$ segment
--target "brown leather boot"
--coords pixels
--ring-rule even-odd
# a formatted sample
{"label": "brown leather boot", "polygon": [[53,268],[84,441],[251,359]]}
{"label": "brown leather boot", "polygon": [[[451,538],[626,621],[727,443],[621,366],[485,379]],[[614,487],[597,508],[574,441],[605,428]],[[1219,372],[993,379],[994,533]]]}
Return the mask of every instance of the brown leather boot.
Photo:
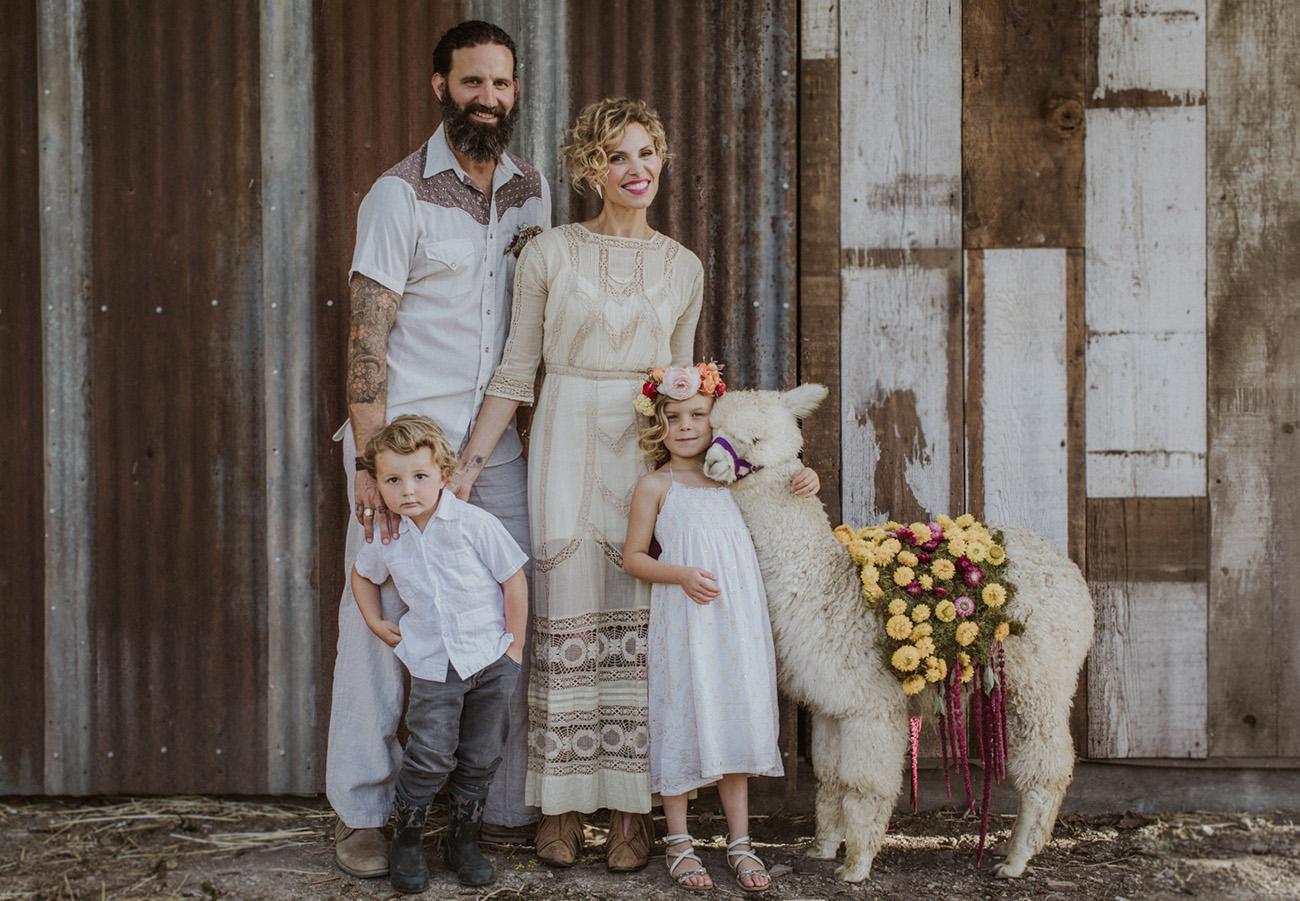
{"label": "brown leather boot", "polygon": [[606,844],[607,869],[611,872],[632,872],[644,868],[649,860],[650,851],[654,843],[654,822],[651,814],[634,814],[611,810],[611,822]]}
{"label": "brown leather boot", "polygon": [[583,826],[581,814],[575,812],[568,812],[557,815],[544,815],[539,822],[535,838],[536,854],[538,858],[548,865],[559,867],[569,867],[575,862],[583,847]]}
{"label": "brown leather boot", "polygon": [[349,828],[340,820],[335,821],[335,845],[336,861],[340,869],[351,875],[362,878],[384,877],[388,872],[388,843],[380,828]]}

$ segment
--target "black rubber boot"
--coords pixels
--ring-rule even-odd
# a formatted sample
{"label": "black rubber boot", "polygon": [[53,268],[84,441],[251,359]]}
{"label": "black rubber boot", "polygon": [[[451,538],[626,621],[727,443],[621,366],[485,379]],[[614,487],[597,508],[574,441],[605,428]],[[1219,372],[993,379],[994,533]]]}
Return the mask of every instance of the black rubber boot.
{"label": "black rubber boot", "polygon": [[480,886],[490,883],[495,877],[494,867],[489,859],[481,852],[478,843],[485,803],[485,797],[465,797],[448,791],[449,815],[446,849],[446,863],[456,873],[460,883],[469,886]]}
{"label": "black rubber boot", "polygon": [[394,806],[394,826],[393,837],[389,850],[389,873],[391,885],[398,891],[404,893],[418,893],[424,891],[429,881],[429,872],[424,858],[423,837],[430,803],[416,804],[405,798],[398,792]]}

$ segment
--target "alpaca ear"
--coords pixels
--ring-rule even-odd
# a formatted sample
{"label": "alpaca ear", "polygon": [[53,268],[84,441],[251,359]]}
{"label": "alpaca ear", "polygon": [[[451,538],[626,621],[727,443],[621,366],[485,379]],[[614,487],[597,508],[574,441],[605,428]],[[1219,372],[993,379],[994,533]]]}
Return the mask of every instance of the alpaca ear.
{"label": "alpaca ear", "polygon": [[821,384],[813,383],[808,383],[782,393],[781,398],[783,404],[793,413],[796,418],[803,419],[813,412],[816,408],[828,395],[829,389]]}

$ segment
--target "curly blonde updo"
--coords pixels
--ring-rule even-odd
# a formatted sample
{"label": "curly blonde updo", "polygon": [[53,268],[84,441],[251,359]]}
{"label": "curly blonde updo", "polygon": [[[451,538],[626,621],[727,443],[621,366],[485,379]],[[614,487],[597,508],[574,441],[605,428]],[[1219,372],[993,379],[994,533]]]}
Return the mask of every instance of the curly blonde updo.
{"label": "curly blonde updo", "polygon": [[634,123],[642,125],[650,135],[657,153],[666,164],[669,159],[665,129],[659,116],[645,101],[626,98],[607,98],[589,104],[581,111],[571,132],[571,142],[562,148],[574,188],[583,194],[589,186],[602,182],[609,169],[608,154],[623,136],[627,127]]}

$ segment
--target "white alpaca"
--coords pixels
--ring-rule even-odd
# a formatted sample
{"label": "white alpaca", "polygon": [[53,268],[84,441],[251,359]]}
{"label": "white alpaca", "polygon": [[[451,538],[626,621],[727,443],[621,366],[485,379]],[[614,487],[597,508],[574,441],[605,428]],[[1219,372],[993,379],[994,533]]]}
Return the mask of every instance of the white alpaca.
{"label": "white alpaca", "polygon": [[[729,485],[752,534],[765,583],[783,690],[813,711],[812,756],[817,779],[816,838],[809,855],[832,860],[845,842],[846,858],[836,876],[851,883],[867,879],[902,785],[903,760],[907,751],[909,706],[896,676],[887,670],[877,643],[881,627],[875,615],[865,609],[857,568],[832,534],[825,510],[816,498],[798,498],[788,492],[789,477],[798,469],[802,438],[797,420],[810,414],[828,393],[822,385],[804,385],[790,391],[735,391],[718,400],[712,414],[715,438],[729,442],[734,455],[717,442],[707,453],[705,473]],[[1027,625],[1024,635],[1006,641],[1007,704],[1009,733],[1007,769],[1021,802],[1004,862],[993,869],[999,877],[1018,877],[1049,839],[1073,771],[1074,749],[1067,721],[1079,672],[1093,636],[1093,606],[1081,573],[1069,559],[1033,533],[1003,528],[1009,563],[1008,576],[1018,588],[1006,611]],[[915,699],[911,713],[932,710],[934,688],[930,685]],[[737,481],[736,456],[762,469]]]}

